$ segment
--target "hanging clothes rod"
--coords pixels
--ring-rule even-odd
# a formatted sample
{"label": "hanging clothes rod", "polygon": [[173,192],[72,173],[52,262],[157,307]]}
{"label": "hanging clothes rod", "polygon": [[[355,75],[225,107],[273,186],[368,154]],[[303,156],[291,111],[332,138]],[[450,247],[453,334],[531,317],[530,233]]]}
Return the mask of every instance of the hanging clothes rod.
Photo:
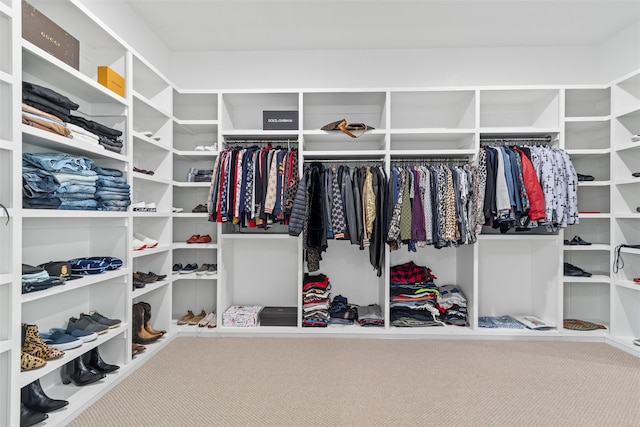
{"label": "hanging clothes rod", "polygon": [[545,137],[525,137],[503,138],[480,138],[480,143],[504,143],[517,142],[521,143],[526,142],[543,142],[548,143],[552,141],[552,136],[547,136]]}
{"label": "hanging clothes rod", "polygon": [[363,159],[345,158],[340,159],[305,159],[303,163],[311,163],[315,162],[322,163],[362,163],[371,162],[369,163],[378,162],[383,162],[385,158],[373,158]]}

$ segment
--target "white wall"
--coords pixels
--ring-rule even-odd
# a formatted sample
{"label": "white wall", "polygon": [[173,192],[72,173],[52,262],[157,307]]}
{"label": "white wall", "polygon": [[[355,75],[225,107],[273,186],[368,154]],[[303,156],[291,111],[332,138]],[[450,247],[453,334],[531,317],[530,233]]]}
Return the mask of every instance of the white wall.
{"label": "white wall", "polygon": [[131,48],[148,61],[162,73],[168,77],[170,69],[169,65],[170,57],[170,52],[150,28],[141,20],[133,9],[126,3],[118,0],[102,1],[81,0],[79,1],[93,13],[110,29],[128,44]]}
{"label": "white wall", "polygon": [[603,68],[603,73],[606,81],[611,81],[640,68],[640,21],[637,21],[598,46],[597,53]]}
{"label": "white wall", "polygon": [[266,88],[310,88],[415,87],[485,85],[603,83],[596,56],[596,49],[592,47],[560,47],[556,48],[481,48],[400,50],[328,51],[176,52],[172,54],[172,67],[170,77],[179,88],[245,89]]}

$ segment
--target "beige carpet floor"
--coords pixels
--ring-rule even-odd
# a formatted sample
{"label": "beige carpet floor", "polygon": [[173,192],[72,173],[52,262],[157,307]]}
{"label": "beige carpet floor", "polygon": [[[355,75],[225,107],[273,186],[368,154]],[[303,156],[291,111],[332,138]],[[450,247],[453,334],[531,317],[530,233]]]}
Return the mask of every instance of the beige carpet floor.
{"label": "beige carpet floor", "polygon": [[70,426],[452,426],[640,426],[640,359],[602,343],[531,341],[421,340],[323,338],[182,338],[175,340],[74,420]]}

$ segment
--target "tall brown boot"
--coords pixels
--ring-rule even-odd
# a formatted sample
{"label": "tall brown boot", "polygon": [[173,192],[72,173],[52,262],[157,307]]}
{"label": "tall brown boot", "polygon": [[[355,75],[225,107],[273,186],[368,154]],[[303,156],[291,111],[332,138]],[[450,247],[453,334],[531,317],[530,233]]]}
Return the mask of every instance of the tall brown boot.
{"label": "tall brown boot", "polygon": [[149,303],[143,302],[138,303],[143,307],[144,311],[144,327],[150,334],[155,335],[162,335],[166,334],[167,330],[157,330],[152,327],[150,323],[151,313],[151,307]]}
{"label": "tall brown boot", "polygon": [[154,342],[162,335],[153,335],[148,332],[144,327],[144,310],[142,306],[138,304],[134,304],[132,312],[132,339],[134,343],[147,345]]}

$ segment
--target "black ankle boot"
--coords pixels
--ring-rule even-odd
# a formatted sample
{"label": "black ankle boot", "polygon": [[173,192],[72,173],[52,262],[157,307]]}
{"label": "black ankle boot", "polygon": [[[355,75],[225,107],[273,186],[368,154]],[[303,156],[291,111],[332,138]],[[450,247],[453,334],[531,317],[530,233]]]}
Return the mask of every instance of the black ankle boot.
{"label": "black ankle boot", "polygon": [[61,370],[61,378],[63,384],[68,384],[71,382],[78,386],[86,385],[97,381],[104,378],[106,375],[102,373],[97,373],[91,370],[84,362],[82,356],[81,356],[63,366]]}
{"label": "black ankle boot", "polygon": [[35,411],[28,408],[23,404],[21,402],[20,421],[20,427],[29,427],[39,423],[47,419],[48,415],[47,414]]}
{"label": "black ankle boot", "polygon": [[108,373],[112,372],[120,368],[118,365],[109,364],[104,361],[101,357],[98,351],[97,347],[88,352],[83,355],[85,364],[97,372]]}
{"label": "black ankle boot", "polygon": [[64,400],[50,399],[45,393],[38,379],[21,389],[21,402],[28,408],[37,412],[46,413],[56,410],[68,405],[68,401]]}

